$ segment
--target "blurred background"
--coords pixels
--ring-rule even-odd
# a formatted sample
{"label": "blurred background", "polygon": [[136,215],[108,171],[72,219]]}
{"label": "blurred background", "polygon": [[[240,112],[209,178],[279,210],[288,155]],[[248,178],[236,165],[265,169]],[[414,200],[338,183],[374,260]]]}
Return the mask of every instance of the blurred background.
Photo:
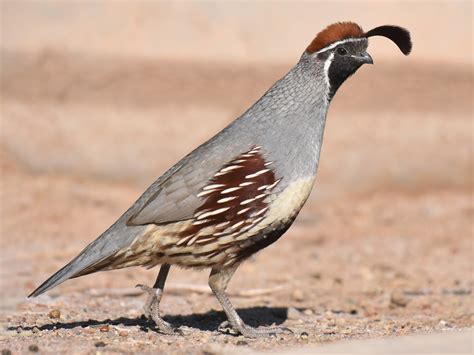
{"label": "blurred background", "polygon": [[[418,285],[432,285],[427,280],[445,280],[447,286],[456,282],[472,289],[471,261],[473,204],[472,35],[472,1],[340,1],[336,2],[244,1],[169,2],[149,1],[1,1],[1,45],[0,49],[1,111],[0,159],[2,172],[1,229],[2,262],[9,272],[2,271],[2,281],[16,285],[3,290],[3,309],[10,312],[18,308],[18,300],[104,230],[159,176],[184,155],[236,118],[294,65],[315,34],[332,22],[348,20],[359,23],[365,30],[384,24],[397,24],[411,30],[414,48],[411,56],[405,58],[391,42],[379,37],[371,38],[369,49],[376,65],[364,67],[339,90],[330,109],[316,187],[289,238],[255,261],[291,274],[292,270],[276,257],[298,249],[306,239],[315,244],[312,253],[321,253],[313,271],[321,274],[324,265],[331,265],[339,280],[351,270],[354,291],[361,285],[380,285],[382,275],[366,276],[382,258],[394,268],[410,267],[409,276],[424,259],[423,279],[409,279]],[[94,282],[90,277],[62,286],[77,290]],[[111,282],[111,275],[133,275],[122,272],[98,276],[102,283]],[[132,284],[138,271],[132,280],[115,278],[115,286]],[[465,309],[446,308],[447,314],[466,314]],[[317,286],[329,293],[335,282]],[[154,274],[139,271],[138,275],[152,279]],[[268,272],[258,282],[271,282]],[[347,250],[340,249],[341,241],[348,241]],[[206,276],[192,276],[204,284]],[[183,271],[176,278],[187,279]]]}

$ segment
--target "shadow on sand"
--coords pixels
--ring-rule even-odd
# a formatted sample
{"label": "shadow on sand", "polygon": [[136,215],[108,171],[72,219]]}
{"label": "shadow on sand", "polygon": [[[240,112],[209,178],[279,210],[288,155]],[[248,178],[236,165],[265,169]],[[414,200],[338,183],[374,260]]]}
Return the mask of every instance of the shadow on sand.
{"label": "shadow on sand", "polygon": [[[53,322],[41,326],[29,326],[21,327],[22,330],[31,331],[35,327],[40,331],[62,329],[71,329],[79,327],[95,327],[103,325],[115,326],[120,325],[130,327],[138,326],[141,330],[146,332],[155,330],[154,324],[143,316],[135,318],[131,318],[121,317],[114,319],[97,320],[91,319],[83,321],[61,322]],[[223,311],[219,312],[212,310],[205,313],[200,313],[185,315],[169,315],[163,317],[166,321],[177,327],[183,326],[198,329],[204,331],[210,331],[217,330],[220,323],[227,319]],[[281,307],[253,307],[249,308],[241,308],[237,310],[245,323],[253,327],[276,325],[282,324],[287,318],[288,309]],[[8,330],[15,331],[19,326],[10,326]]]}

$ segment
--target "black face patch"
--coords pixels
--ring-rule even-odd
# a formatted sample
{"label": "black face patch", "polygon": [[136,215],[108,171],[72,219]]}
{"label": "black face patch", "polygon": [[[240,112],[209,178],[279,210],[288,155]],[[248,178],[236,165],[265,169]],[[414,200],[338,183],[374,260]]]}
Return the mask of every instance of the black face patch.
{"label": "black face patch", "polygon": [[328,71],[329,84],[330,84],[329,98],[332,99],[338,89],[345,80],[357,71],[364,63],[364,62],[357,58],[364,54],[367,48],[367,41],[360,41],[347,42],[339,45],[332,49],[328,55],[334,55]]}

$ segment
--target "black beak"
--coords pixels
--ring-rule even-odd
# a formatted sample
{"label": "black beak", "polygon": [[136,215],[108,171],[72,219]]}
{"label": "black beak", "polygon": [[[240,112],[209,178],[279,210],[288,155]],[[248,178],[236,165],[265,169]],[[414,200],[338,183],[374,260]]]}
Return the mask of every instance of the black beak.
{"label": "black beak", "polygon": [[366,52],[365,52],[360,55],[353,55],[352,58],[361,62],[364,64],[373,64],[373,60],[371,56]]}

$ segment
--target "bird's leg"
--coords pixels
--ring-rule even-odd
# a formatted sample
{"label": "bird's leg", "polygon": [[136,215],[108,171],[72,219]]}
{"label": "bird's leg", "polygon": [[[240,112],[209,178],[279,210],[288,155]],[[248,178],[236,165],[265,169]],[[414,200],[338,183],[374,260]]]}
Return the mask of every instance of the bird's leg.
{"label": "bird's leg", "polygon": [[162,332],[166,334],[172,334],[176,333],[177,329],[172,326],[167,322],[162,319],[159,313],[159,306],[163,292],[166,279],[170,268],[170,264],[163,264],[161,267],[158,275],[154,285],[151,287],[144,285],[136,285],[148,294],[148,297],[145,303],[144,308],[144,313],[147,318],[151,318],[155,323],[158,329]]}
{"label": "bird's leg", "polygon": [[269,336],[284,332],[292,332],[288,328],[276,327],[254,328],[245,324],[236,311],[225,292],[226,288],[238,265],[237,265],[224,269],[212,269],[209,278],[209,285],[225,312],[228,318],[228,322],[233,329],[244,336],[252,338]]}

